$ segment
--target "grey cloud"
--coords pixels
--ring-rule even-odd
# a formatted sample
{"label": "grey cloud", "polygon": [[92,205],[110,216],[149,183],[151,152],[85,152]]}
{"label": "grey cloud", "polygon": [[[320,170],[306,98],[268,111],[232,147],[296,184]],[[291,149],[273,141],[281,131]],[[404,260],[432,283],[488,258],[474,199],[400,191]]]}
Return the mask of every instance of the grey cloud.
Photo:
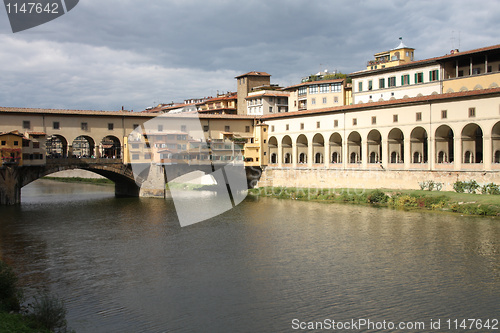
{"label": "grey cloud", "polygon": [[0,83],[1,104],[11,106],[116,109],[123,105],[127,108],[137,110],[158,102],[180,101],[185,98],[212,95],[218,90],[236,90],[234,76],[250,70],[262,70],[272,74],[272,81],[283,85],[296,84],[302,77],[322,69],[338,69],[345,73],[361,70],[374,53],[397,46],[399,36],[403,36],[406,44],[417,49],[416,56],[420,59],[446,54],[451,48],[452,30],[458,43],[458,31],[460,31],[462,50],[496,44],[498,27],[496,16],[500,5],[492,2],[480,7],[464,0],[456,1],[395,1],[391,0],[346,2],[327,0],[308,1],[302,0],[245,1],[219,0],[185,0],[155,1],[109,0],[105,1],[83,0],[69,13],[49,23],[22,33],[12,34],[4,21],[0,22],[0,70],[3,79]]}

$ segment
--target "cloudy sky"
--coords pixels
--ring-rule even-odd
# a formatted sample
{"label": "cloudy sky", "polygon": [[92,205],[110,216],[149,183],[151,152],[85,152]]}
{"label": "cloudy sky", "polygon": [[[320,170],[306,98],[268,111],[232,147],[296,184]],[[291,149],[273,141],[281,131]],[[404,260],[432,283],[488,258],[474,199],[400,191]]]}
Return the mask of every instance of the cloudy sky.
{"label": "cloudy sky", "polygon": [[420,0],[416,1],[392,0],[354,0],[348,1],[326,0],[149,0],[80,0],[79,4],[68,13],[50,22],[22,32],[12,33],[5,8],[0,8],[0,106],[111,110],[125,109],[139,111],[155,104],[214,95],[219,91],[236,91],[235,76],[251,71],[266,71],[272,75],[270,82],[286,86],[298,83],[302,77],[326,69],[348,73],[361,70],[374,53],[397,47],[401,36],[405,44],[416,49],[416,60],[447,54],[453,47],[468,50],[500,43],[500,1],[475,2],[468,0]]}

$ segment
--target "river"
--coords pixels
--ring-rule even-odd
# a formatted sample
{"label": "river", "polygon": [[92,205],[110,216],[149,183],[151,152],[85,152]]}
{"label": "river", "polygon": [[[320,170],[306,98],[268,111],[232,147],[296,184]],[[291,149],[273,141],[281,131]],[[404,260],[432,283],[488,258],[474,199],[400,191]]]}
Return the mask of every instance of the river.
{"label": "river", "polygon": [[72,184],[41,180],[23,188],[22,204],[14,207],[0,207],[0,257],[15,268],[29,296],[38,288],[45,288],[63,299],[68,310],[68,326],[78,332],[290,332],[311,322],[332,323],[364,319],[373,322],[373,327],[364,327],[363,332],[396,331],[375,326],[383,323],[424,323],[425,327],[410,332],[430,332],[432,323],[440,323],[442,332],[447,331],[446,320],[464,319],[499,320],[500,316],[500,220],[424,212],[409,212],[361,206],[316,203],[266,198],[248,198],[234,209],[209,220],[186,227],[180,228],[171,200],[137,198],[116,199],[113,186]]}

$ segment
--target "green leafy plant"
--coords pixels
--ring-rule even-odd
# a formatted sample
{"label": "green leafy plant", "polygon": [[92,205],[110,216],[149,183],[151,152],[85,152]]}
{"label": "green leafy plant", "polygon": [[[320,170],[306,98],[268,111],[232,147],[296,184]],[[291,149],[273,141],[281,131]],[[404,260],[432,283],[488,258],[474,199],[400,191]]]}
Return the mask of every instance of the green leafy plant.
{"label": "green leafy plant", "polygon": [[20,305],[22,297],[22,290],[17,287],[17,277],[10,266],[9,266],[4,262],[0,260],[0,311],[6,311],[8,312],[13,311],[18,312],[20,309]]}
{"label": "green leafy plant", "polygon": [[44,328],[54,332],[67,332],[67,323],[65,318],[67,311],[64,304],[61,300],[54,296],[46,293],[35,296],[35,300],[31,306],[32,310],[31,316],[37,324]]}

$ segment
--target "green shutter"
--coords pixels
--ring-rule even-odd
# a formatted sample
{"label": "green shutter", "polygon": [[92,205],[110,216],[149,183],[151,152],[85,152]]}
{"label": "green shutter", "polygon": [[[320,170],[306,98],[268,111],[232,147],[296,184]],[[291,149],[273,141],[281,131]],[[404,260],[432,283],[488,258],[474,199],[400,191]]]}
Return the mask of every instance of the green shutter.
{"label": "green shutter", "polygon": [[430,71],[429,74],[429,81],[432,81],[432,71]]}
{"label": "green shutter", "polygon": [[418,73],[415,73],[415,79],[414,83],[417,84],[418,82]]}

